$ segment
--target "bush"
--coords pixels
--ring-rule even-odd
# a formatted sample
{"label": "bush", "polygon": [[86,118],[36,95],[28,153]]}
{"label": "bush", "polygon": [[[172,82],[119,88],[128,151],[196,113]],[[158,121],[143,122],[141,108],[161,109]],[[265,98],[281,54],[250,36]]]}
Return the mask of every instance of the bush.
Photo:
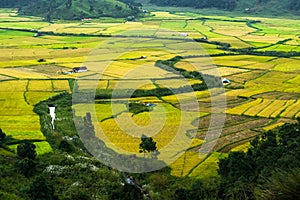
{"label": "bush", "polygon": [[36,61],[40,62],[46,62],[46,60],[42,58],[41,58]]}

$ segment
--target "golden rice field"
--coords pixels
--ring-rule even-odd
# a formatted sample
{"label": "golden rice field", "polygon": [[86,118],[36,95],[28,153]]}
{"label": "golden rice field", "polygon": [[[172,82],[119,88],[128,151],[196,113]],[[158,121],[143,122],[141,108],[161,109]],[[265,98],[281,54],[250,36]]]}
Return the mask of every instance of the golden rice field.
{"label": "golden rice field", "polygon": [[24,95],[25,98],[27,103],[30,105],[34,106],[35,105],[42,101],[49,99],[49,98],[58,94],[60,93],[56,92],[46,92],[36,91],[34,92],[25,92]]}
{"label": "golden rice field", "polygon": [[172,88],[176,88],[188,86],[190,87],[194,84],[199,84],[203,81],[198,80],[190,79],[179,78],[181,79],[170,79],[160,80],[156,80],[155,83],[159,85],[161,87]]}
{"label": "golden rice field", "polygon": [[210,155],[200,164],[189,174],[190,177],[205,178],[213,177],[218,176],[217,170],[218,168],[218,163],[219,159],[227,157],[227,154],[217,153],[219,152],[215,152]]}
{"label": "golden rice field", "polygon": [[32,139],[45,140],[45,136],[41,133],[40,128],[39,116],[36,115],[33,111],[33,106],[29,105],[25,102],[24,96],[24,92],[1,92],[1,96],[2,106],[0,110],[1,114],[0,124],[2,129],[6,132],[6,134],[11,136],[17,139]]}
{"label": "golden rice field", "polygon": [[[107,142],[108,145],[119,152],[123,152],[127,154],[138,154],[140,138],[142,134],[152,136],[157,143],[157,146],[163,156],[173,156],[182,150],[179,145],[178,142],[188,146],[192,145],[192,140],[186,136],[186,130],[195,129],[194,125],[188,125],[195,119],[201,115],[196,112],[180,112],[180,110],[171,106],[170,104],[160,103],[152,109],[154,110],[149,113],[142,113],[132,116],[132,114],[128,113],[125,104],[96,104],[96,115],[92,115],[97,118],[98,124],[95,124],[96,127],[100,127],[103,132],[102,134],[98,133],[100,138]],[[75,106],[76,115],[84,115],[85,111],[82,111],[82,105]],[[194,141],[193,145],[197,145],[201,144],[202,140]],[[176,144],[172,144],[174,137],[178,138],[177,143]],[[93,109],[94,105],[87,105],[86,109]],[[180,119],[183,120],[180,127]],[[115,115],[115,118],[109,118]],[[171,142],[171,146],[168,146]]]}
{"label": "golden rice field", "polygon": [[281,117],[285,117],[289,118],[298,117],[296,116],[299,112],[300,108],[300,103],[297,99],[297,101],[289,106],[286,107],[284,111],[280,114]]}
{"label": "golden rice field", "polygon": [[225,21],[219,22],[221,21],[214,21],[212,20],[206,23],[206,25],[213,28],[215,33],[218,33],[223,35],[232,36],[238,36],[236,37],[247,35],[252,32],[256,31],[257,30],[246,26],[245,27],[245,22],[233,22]]}
{"label": "golden rice field", "polygon": [[110,81],[111,80],[80,80],[80,81],[79,85],[78,83],[79,89],[85,90],[86,89],[93,89],[93,87],[94,87],[98,89],[107,89],[108,85]]}
{"label": "golden rice field", "polygon": [[260,51],[280,51],[285,52],[298,51],[299,49],[297,48],[300,48],[296,45],[285,45],[281,44],[279,45],[274,45],[270,47],[260,49]]}
{"label": "golden rice field", "polygon": [[300,84],[300,75],[297,75],[297,76],[287,81],[287,82],[295,84]]}
{"label": "golden rice field", "polygon": [[285,124],[284,122],[277,122],[277,123],[267,126],[263,128],[265,131],[268,131],[281,126]]}
{"label": "golden rice field", "polygon": [[183,16],[178,15],[169,13],[170,12],[161,12],[155,11],[157,12],[152,12],[152,13],[154,16],[154,18],[161,18],[166,19],[170,18],[168,19],[181,18],[179,19],[184,18],[185,18],[187,17],[183,15]]}
{"label": "golden rice field", "polygon": [[0,75],[0,81],[4,81],[13,79],[14,78],[6,75]]}
{"label": "golden rice field", "polygon": [[230,109],[226,111],[226,113],[231,114],[235,114],[240,115],[244,114],[247,110],[254,106],[258,105],[264,100],[257,98],[259,99],[254,100],[249,102],[236,107]]}
{"label": "golden rice field", "polygon": [[294,101],[296,100],[289,100],[287,101],[286,101],[284,105],[276,110],[271,114],[271,117],[276,117],[280,115],[285,109],[289,107],[296,102]]}
{"label": "golden rice field", "polygon": [[262,117],[270,117],[274,118],[277,117],[277,116],[284,108],[287,104],[287,101],[285,100],[274,100],[267,106],[266,106],[264,110],[260,111],[257,115],[257,116]]}
{"label": "golden rice field", "polygon": [[144,90],[148,90],[155,89],[156,87],[151,80],[116,80],[109,80],[107,87],[107,89],[135,89],[135,90],[139,89]]}
{"label": "golden rice field", "polygon": [[[243,17],[208,16],[205,21],[193,20],[201,15],[185,13],[153,12],[153,16],[137,22],[126,22],[122,19],[115,22],[101,20],[89,23],[74,21],[59,21],[49,24],[39,18],[18,16],[15,11],[0,14],[0,27],[35,29],[57,33],[88,34],[106,34],[117,37],[68,36],[46,35],[34,38],[31,32],[0,30],[0,101],[3,105],[0,109],[0,127],[10,136],[16,139],[41,140],[35,143],[39,155],[51,152],[52,148],[46,141],[41,129],[38,115],[33,112],[34,105],[64,91],[71,93],[69,79],[80,78],[79,89],[88,89],[95,88],[103,90],[116,88],[124,90],[133,89],[153,90],[158,86],[176,88],[202,82],[194,79],[181,80],[178,75],[154,66],[156,61],[169,59],[175,56],[186,56],[183,60],[175,64],[175,67],[189,71],[199,71],[205,74],[210,74],[229,79],[232,83],[225,86],[227,99],[226,117],[236,119],[231,124],[226,121],[221,137],[214,150],[232,143],[236,144],[224,151],[245,151],[249,146],[249,139],[257,134],[253,129],[257,131],[269,130],[282,125],[284,120],[292,120],[300,116],[300,107],[299,96],[300,92],[299,57],[283,58],[274,56],[234,55],[225,55],[232,52],[220,49],[216,44],[198,43],[189,39],[207,37],[208,42],[215,41],[229,43],[233,48],[262,47],[257,51],[300,51],[298,38],[299,20],[248,17],[262,22],[252,25],[259,29],[249,28],[245,22],[232,21]],[[138,154],[141,134],[153,136],[161,153],[159,159],[176,162],[170,164],[172,175],[202,178],[217,176],[218,158],[225,158],[226,154],[218,152],[200,155],[197,150],[204,141],[205,129],[201,123],[209,126],[213,100],[218,101],[219,96],[211,97],[215,90],[184,93],[159,97],[151,96],[147,97],[131,98],[130,101],[157,104],[150,113],[129,114],[125,102],[129,99],[114,99],[112,103],[97,101],[95,105],[85,105],[79,104],[73,106],[78,116],[84,116],[87,110],[92,111],[95,127],[102,129],[103,134],[97,129],[97,136],[113,149],[124,154]],[[179,110],[179,104],[192,101],[199,102],[200,110],[187,112]],[[83,65],[88,66],[88,72],[65,75],[61,73]],[[193,139],[187,134],[187,130],[198,130],[197,138]],[[267,92],[280,92],[282,96],[266,96]],[[289,38],[293,39],[283,44],[275,44]],[[200,117],[200,127],[194,122]],[[189,151],[183,152],[185,146],[190,147]],[[177,160],[172,160],[173,156],[178,156]],[[37,62],[45,58],[45,62]],[[180,125],[181,116],[184,119]],[[143,60],[140,56],[147,56]],[[9,148],[15,149],[16,145]]]}
{"label": "golden rice field", "polygon": [[272,44],[277,43],[277,42],[282,40],[283,39],[277,36],[279,35],[255,35],[253,34],[249,35],[250,34],[239,37],[245,41],[250,41],[248,42],[254,41],[258,43],[263,43],[263,46],[266,46],[266,44]]}
{"label": "golden rice field", "polygon": [[[165,104],[163,110],[167,113],[153,113],[157,115],[157,116],[154,115],[151,119],[151,124],[154,124],[154,128],[160,123],[154,119],[160,119],[159,115],[166,115],[166,121],[161,128],[161,130],[153,137],[157,142],[158,149],[162,149],[171,142],[171,140],[175,137],[177,132],[179,131],[178,136],[178,137],[182,138],[183,142],[188,140],[185,135],[185,132],[181,132],[179,129],[180,113],[174,108]],[[124,132],[118,128],[113,126],[115,120],[109,120],[102,123],[104,131],[111,140],[117,139],[113,132],[118,132],[121,138],[127,136],[123,136]],[[133,117],[133,121],[137,124],[141,126],[148,126],[150,122],[150,118],[145,118],[145,114],[140,114]],[[124,149],[128,151],[135,150],[131,153],[137,152],[138,148],[138,143],[134,142],[135,138],[132,138],[132,142],[127,141],[132,144],[130,149]],[[186,116],[188,120],[192,121],[200,114],[196,113],[190,113],[191,116]],[[151,129],[149,126],[146,130],[150,133],[143,133],[151,136]],[[128,130],[134,130],[134,125],[128,125]],[[193,126],[188,125],[188,121],[181,123],[186,123],[186,126],[193,130]],[[119,116],[120,117],[126,119],[125,113]],[[133,134],[143,134],[138,132]],[[157,124],[156,126],[155,121]],[[110,129],[113,128],[113,130]],[[138,135],[136,136],[142,136]]]}
{"label": "golden rice field", "polygon": [[[250,142],[247,142],[241,145],[239,145],[231,149],[232,152],[237,151],[241,151],[246,152],[247,151],[250,146],[251,148],[251,146]],[[267,130],[266,128],[265,130]]]}
{"label": "golden rice field", "polygon": [[185,153],[180,156],[177,160],[170,165],[171,169],[172,169],[171,174],[171,175],[176,176],[185,176],[189,174],[193,168],[195,168],[205,157],[205,155],[198,153],[200,152],[186,151]]}
{"label": "golden rice field", "polygon": [[247,66],[251,66],[259,63],[265,63],[272,59],[272,57],[263,56],[258,57],[246,55],[238,55],[234,56],[227,56],[213,57],[212,59],[213,61],[216,65],[225,66],[240,67],[247,68]]}
{"label": "golden rice field", "polygon": [[300,62],[300,60],[289,59],[289,61],[283,62],[275,66],[274,70],[276,71],[289,72],[296,72],[300,70],[299,68]]}
{"label": "golden rice field", "polygon": [[6,21],[4,22],[10,21],[14,22],[15,21],[19,21],[17,22],[24,21],[40,21],[41,19],[40,17],[30,16],[19,16],[16,9],[13,9],[1,8],[0,21]]}
{"label": "golden rice field", "polygon": [[85,116],[87,111],[95,111],[93,115],[92,116],[93,121],[97,121],[101,122],[103,120],[113,117],[113,116],[123,112],[127,111],[127,108],[125,104],[116,104],[118,103],[112,104],[108,103],[106,104],[102,103],[98,103],[94,105],[92,104],[77,104],[73,106],[76,112],[76,116]]}
{"label": "golden rice field", "polygon": [[[45,100],[57,94],[58,93],[52,93],[52,80],[43,80],[37,81],[29,80],[13,80],[9,81],[0,81],[0,100],[2,103],[0,110],[0,126],[5,133],[15,139],[20,140],[38,140],[42,141],[46,139],[41,131],[40,122],[39,116],[33,112],[33,106],[43,100]],[[42,154],[47,153],[52,151],[52,149],[48,142],[45,141],[36,143],[37,149],[38,154]],[[16,144],[15,147],[8,147],[13,149],[16,148]],[[51,92],[44,92],[48,90]],[[31,92],[27,92],[28,89]]]}
{"label": "golden rice field", "polygon": [[227,113],[232,114],[252,116],[269,117],[275,118],[278,116],[288,118],[295,118],[297,113],[300,111],[300,105],[298,101],[296,100],[281,100],[261,99],[259,98],[255,100],[241,105],[230,109],[226,111]]}
{"label": "golden rice field", "polygon": [[28,85],[28,80],[12,80],[10,81],[1,81],[0,84],[0,92],[4,92],[11,93],[11,94],[15,92],[22,92],[26,91],[27,83]]}
{"label": "golden rice field", "polygon": [[28,86],[28,91],[39,91],[43,92],[48,91],[53,91],[52,81],[50,80],[30,80]]}
{"label": "golden rice field", "polygon": [[210,96],[210,95],[209,91],[198,91],[196,92],[192,92],[179,94],[169,95],[170,96],[165,96],[162,98],[163,100],[176,105],[177,104],[179,104],[181,102],[188,102],[193,101],[197,99],[209,98]]}
{"label": "golden rice field", "polygon": [[20,21],[22,22],[2,22],[1,24],[1,28],[21,28],[36,29],[34,30],[40,29],[49,25],[49,23],[45,22],[24,22]]}
{"label": "golden rice field", "polygon": [[255,88],[248,87],[252,89],[244,90],[243,91],[243,92],[240,91],[238,96],[241,97],[251,98],[253,96],[265,93],[270,92],[275,90],[275,92],[277,88],[276,87],[272,88],[268,87],[263,87],[263,84],[257,84]]}
{"label": "golden rice field", "polygon": [[220,76],[222,77],[236,74],[245,73],[249,71],[250,70],[237,68],[223,67],[219,67],[218,69],[217,67],[217,71],[214,67],[213,69],[201,70],[202,73],[205,74]]}
{"label": "golden rice field", "polygon": [[52,80],[52,83],[53,91],[66,91],[70,92],[70,90],[69,81],[67,80]]}
{"label": "golden rice field", "polygon": [[259,105],[253,106],[247,110],[242,114],[246,115],[251,116],[256,116],[257,114],[258,113],[264,109],[272,103],[272,100],[268,99],[263,99],[261,103]]}

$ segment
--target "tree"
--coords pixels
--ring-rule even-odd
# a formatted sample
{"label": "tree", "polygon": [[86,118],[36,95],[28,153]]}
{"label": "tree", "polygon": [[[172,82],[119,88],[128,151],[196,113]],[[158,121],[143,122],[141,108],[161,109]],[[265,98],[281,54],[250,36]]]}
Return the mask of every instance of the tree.
{"label": "tree", "polygon": [[36,146],[32,143],[29,141],[25,140],[25,141],[17,146],[17,154],[20,159],[28,158],[29,159],[34,160],[37,154],[36,153],[36,149],[35,151]]}
{"label": "tree", "polygon": [[29,141],[25,140],[27,141],[25,141],[17,146],[17,154],[19,158],[19,159],[16,164],[16,165],[19,170],[24,176],[29,177],[33,175],[35,171],[35,168],[36,164],[34,160],[36,157],[36,149],[35,151],[36,146]]}
{"label": "tree", "polygon": [[65,3],[67,8],[70,8],[72,5],[72,0],[67,0],[66,3]]}
{"label": "tree", "polygon": [[127,200],[133,200],[131,199],[142,200],[143,198],[143,196],[140,190],[141,189],[139,189],[135,186],[127,184],[125,184],[121,191],[122,198],[120,199]]}
{"label": "tree", "polygon": [[0,145],[1,147],[4,142],[6,137],[6,135],[2,130],[0,127]]}
{"label": "tree", "polygon": [[0,127],[0,139],[3,140],[6,136],[6,135],[2,130]]}
{"label": "tree", "polygon": [[71,153],[75,151],[75,149],[74,145],[69,142],[66,140],[62,140],[60,143],[58,148],[63,151],[68,152],[66,153]]}
{"label": "tree", "polygon": [[144,135],[143,135],[141,139],[141,142],[139,146],[140,151],[138,152],[143,153],[151,153],[149,152],[153,153],[150,155],[153,157],[157,157],[158,151],[157,152],[156,142],[154,142],[152,137],[148,137]]}
{"label": "tree", "polygon": [[182,188],[178,188],[178,190],[177,188],[174,194],[174,200],[178,200],[178,199],[182,200],[186,200],[190,199],[189,196],[188,191]]}
{"label": "tree", "polygon": [[34,160],[30,159],[26,157],[27,158],[22,159],[17,161],[16,166],[19,171],[26,177],[28,178],[33,175],[35,171],[36,163],[35,164]]}
{"label": "tree", "polygon": [[290,199],[298,199],[300,195],[300,190],[299,192],[300,184],[300,170],[299,168],[288,171],[283,171],[281,170],[274,173],[269,177],[265,177],[266,181],[266,183],[262,185],[261,185],[256,189],[255,194],[256,199],[261,200],[270,200],[275,199],[279,200]]}
{"label": "tree", "polygon": [[29,195],[30,199],[47,200],[52,200],[56,199],[56,198],[54,194],[55,191],[53,185],[47,182],[45,178],[41,176],[38,176],[33,182],[30,186],[28,193],[28,197]]}

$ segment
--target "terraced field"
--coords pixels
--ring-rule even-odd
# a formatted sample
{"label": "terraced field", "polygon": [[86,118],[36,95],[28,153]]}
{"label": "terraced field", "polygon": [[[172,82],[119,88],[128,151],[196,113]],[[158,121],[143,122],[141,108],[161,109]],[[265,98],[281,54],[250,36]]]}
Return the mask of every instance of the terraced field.
{"label": "terraced field", "polygon": [[[53,81],[55,85],[56,84],[66,83],[59,80],[55,83],[55,79],[54,81],[48,80],[44,81],[40,80],[8,80],[0,82],[0,89],[1,87],[0,96],[1,96],[0,100],[2,103],[0,118],[0,123],[1,127],[6,133],[10,137],[18,141],[27,140],[33,141],[37,147],[37,153],[42,154],[47,153],[52,151],[52,149],[48,142],[45,142],[46,138],[41,131],[40,122],[39,116],[33,112],[34,105],[40,102],[58,94],[59,93],[53,91],[52,84]],[[13,150],[15,150],[17,145],[8,145]],[[65,87],[66,91],[70,91],[69,87]],[[62,91],[61,87],[58,91]],[[68,80],[63,80],[66,81],[68,84]]]}
{"label": "terraced field", "polygon": [[[299,34],[299,20],[282,19],[209,16],[200,19],[199,14],[158,12],[137,22],[127,22],[122,19],[107,19],[84,21],[59,21],[49,24],[36,17],[18,16],[15,11],[5,10],[0,16],[0,103],[2,101],[0,126],[8,135],[17,140],[29,139],[35,142],[39,154],[50,152],[51,147],[42,133],[38,115],[33,112],[34,104],[65,91],[71,93],[73,88],[80,90],[96,89],[108,96],[112,90],[118,94],[112,99],[97,99],[96,104],[78,104],[73,107],[77,116],[84,116],[87,110],[95,110],[93,118],[98,137],[119,153],[143,155],[138,153],[141,134],[153,136],[161,153],[158,159],[175,161],[170,165],[172,175],[204,178],[210,176],[217,176],[217,159],[225,157],[229,151],[244,150],[248,147],[251,139],[264,131],[280,126],[285,122],[291,122],[300,116]],[[224,85],[224,91],[215,88],[191,92],[182,88],[194,85],[210,84],[191,75],[195,71],[214,76],[220,79],[226,78],[231,82]],[[226,115],[225,126],[218,130],[220,134],[219,138],[212,141],[205,141],[214,114]],[[145,105],[151,103],[156,105],[152,111],[132,115],[126,106],[128,102],[138,102]],[[170,59],[181,55],[183,59],[174,64],[176,71],[156,66],[157,61]],[[135,97],[119,98],[120,94],[127,94],[135,89],[143,90],[145,94]],[[201,145],[207,143],[215,143],[210,153],[200,154]],[[78,73],[65,73],[72,69],[83,65],[88,67],[88,72]],[[225,91],[227,110],[222,112],[214,107],[223,100]],[[169,88],[178,91],[174,94],[150,93],[163,88]],[[189,107],[189,103],[194,101],[199,107]],[[41,36],[33,37],[37,31],[41,32]],[[120,127],[120,122],[125,123],[127,127]],[[248,20],[261,20],[253,24]],[[79,82],[73,86],[74,78]],[[11,145],[10,149],[16,149],[16,145]],[[189,148],[185,153],[183,147]],[[153,129],[158,126],[159,130]]]}

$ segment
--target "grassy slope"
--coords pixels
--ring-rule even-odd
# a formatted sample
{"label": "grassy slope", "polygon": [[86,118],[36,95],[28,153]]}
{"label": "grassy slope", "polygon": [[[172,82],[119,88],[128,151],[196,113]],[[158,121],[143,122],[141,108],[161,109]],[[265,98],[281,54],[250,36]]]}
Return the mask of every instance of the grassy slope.
{"label": "grassy slope", "polygon": [[300,14],[299,10],[297,11],[291,11],[290,1],[288,0],[243,0],[239,0],[237,6],[236,11],[238,11],[251,14],[268,15],[269,16],[273,15],[274,16],[292,14],[298,15]]}
{"label": "grassy slope", "polygon": [[146,9],[151,10],[159,10],[175,12],[188,12],[199,13],[207,15],[232,16],[245,16],[243,15],[252,16],[262,16],[266,17],[283,16],[287,16],[293,18],[298,17],[300,13],[299,8],[298,11],[294,10],[290,10],[289,5],[289,0],[260,0],[262,2],[258,3],[259,0],[237,0],[237,8],[233,11],[229,11],[221,10],[214,8],[209,8],[199,9],[188,7],[184,8],[180,7],[162,7],[154,5],[149,3],[149,0],[135,0],[138,2],[142,3]]}
{"label": "grassy slope", "polygon": [[72,3],[68,5],[65,2],[67,1],[59,0],[55,2],[51,1],[38,0],[34,3],[30,3],[21,7],[20,11],[22,14],[39,16],[47,18],[70,19],[95,18],[102,16],[117,17],[125,17],[137,14],[137,12],[124,3],[114,0],[98,0],[94,1],[82,0],[72,0]]}

